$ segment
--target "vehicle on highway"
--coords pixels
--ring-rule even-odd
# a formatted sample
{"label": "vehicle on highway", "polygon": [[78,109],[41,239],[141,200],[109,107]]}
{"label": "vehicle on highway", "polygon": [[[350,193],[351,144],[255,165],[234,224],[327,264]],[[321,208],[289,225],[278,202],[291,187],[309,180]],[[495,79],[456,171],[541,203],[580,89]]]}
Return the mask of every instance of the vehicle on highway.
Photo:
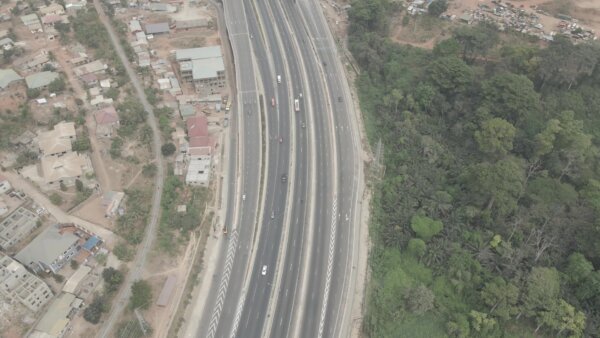
{"label": "vehicle on highway", "polygon": [[242,200],[245,201],[246,197],[246,196],[244,193],[242,196]]}
{"label": "vehicle on highway", "polygon": [[304,97],[303,96],[302,92],[300,92],[299,95],[300,98]]}
{"label": "vehicle on highway", "polygon": [[299,101],[298,99],[294,99],[294,110],[297,112],[301,111],[300,110]]}
{"label": "vehicle on highway", "polygon": [[274,219],[274,211],[272,211],[271,215],[271,219]]}
{"label": "vehicle on highway", "polygon": [[305,123],[303,122],[302,121],[301,127],[304,128],[306,127]]}
{"label": "vehicle on highway", "polygon": [[283,142],[283,138],[281,136],[279,139],[279,143],[282,143]]}
{"label": "vehicle on highway", "polygon": [[265,276],[267,272],[267,265],[263,265],[261,273],[261,275]]}
{"label": "vehicle on highway", "polygon": [[271,101],[273,107],[275,107],[276,104],[274,96]]}
{"label": "vehicle on highway", "polygon": [[285,174],[283,174],[281,178],[282,182],[286,182],[287,180],[287,175]]}
{"label": "vehicle on highway", "polygon": [[277,75],[277,82],[280,83],[281,83],[281,75]]}

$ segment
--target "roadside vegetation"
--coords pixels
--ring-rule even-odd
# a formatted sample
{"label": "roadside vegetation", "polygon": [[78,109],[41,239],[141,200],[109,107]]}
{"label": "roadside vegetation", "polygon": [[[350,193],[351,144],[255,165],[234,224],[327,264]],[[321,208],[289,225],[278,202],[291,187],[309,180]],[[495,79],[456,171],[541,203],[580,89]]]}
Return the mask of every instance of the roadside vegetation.
{"label": "roadside vegetation", "polygon": [[375,188],[370,229],[373,246],[370,258],[371,274],[363,329],[369,337],[600,337],[600,228],[597,220],[600,215],[599,135],[600,131],[600,73],[598,45],[583,44],[575,45],[558,35],[548,48],[513,38],[505,43],[494,29],[486,26],[459,26],[449,39],[441,42],[431,51],[395,44],[388,38],[390,3],[386,0],[356,0],[350,11],[349,46],[362,71],[356,82],[371,144],[383,141],[385,174]]}
{"label": "roadside vegetation", "polygon": [[[157,243],[159,250],[173,255],[177,253],[182,243],[187,243],[190,232],[195,230],[200,226],[209,196],[209,191],[207,188],[186,186],[180,178],[170,173],[165,180],[161,202],[162,209],[158,232]],[[169,172],[173,171],[169,168]]]}
{"label": "roadside vegetation", "polygon": [[129,80],[124,67],[112,45],[110,39],[108,32],[101,22],[96,11],[92,7],[78,12],[76,16],[70,17],[71,25],[73,29],[75,39],[86,47],[90,48],[94,51],[96,58],[105,59],[110,66],[119,86],[126,84]]}

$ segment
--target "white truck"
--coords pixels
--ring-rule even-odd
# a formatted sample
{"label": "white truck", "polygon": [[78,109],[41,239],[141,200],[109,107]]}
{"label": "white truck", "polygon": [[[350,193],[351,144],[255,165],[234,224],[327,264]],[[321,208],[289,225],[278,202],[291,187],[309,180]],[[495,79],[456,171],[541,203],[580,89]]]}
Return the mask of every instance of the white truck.
{"label": "white truck", "polygon": [[300,110],[300,108],[299,99],[294,99],[294,108],[295,112],[299,112]]}

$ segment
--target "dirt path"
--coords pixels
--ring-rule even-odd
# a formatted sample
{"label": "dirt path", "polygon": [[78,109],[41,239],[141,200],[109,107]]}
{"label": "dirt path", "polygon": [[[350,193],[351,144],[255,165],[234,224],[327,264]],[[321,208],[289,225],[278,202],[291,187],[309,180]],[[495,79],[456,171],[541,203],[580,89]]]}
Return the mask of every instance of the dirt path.
{"label": "dirt path", "polygon": [[87,93],[72,71],[72,65],[68,64],[66,61],[69,57],[63,48],[57,48],[52,51],[57,55],[56,60],[59,63],[76,95],[80,99],[84,102],[84,107],[88,113],[86,117],[86,127],[88,130],[91,148],[90,155],[98,183],[102,191],[108,191],[112,190],[112,183],[105,167],[105,160],[102,159],[95,130],[96,126],[92,113],[94,109],[89,103],[87,99]]}
{"label": "dirt path", "polygon": [[60,223],[74,223],[81,226],[98,235],[108,244],[112,244],[118,237],[112,232],[96,224],[66,213],[58,207],[51,203],[50,200],[28,181],[12,171],[3,172],[3,174],[10,182],[14,188],[22,191],[31,198],[39,205],[47,209],[50,214]]}
{"label": "dirt path", "polygon": [[177,309],[184,295],[186,282],[188,279],[192,269],[192,265],[198,245],[200,242],[195,236],[195,232],[192,231],[190,240],[183,256],[177,268],[172,269],[158,273],[152,276],[156,276],[168,274],[172,274],[176,276],[177,280],[175,291],[169,304],[161,311],[156,311],[154,314],[153,323],[155,327],[153,337],[167,337],[170,326],[173,325],[172,321],[177,312]]}

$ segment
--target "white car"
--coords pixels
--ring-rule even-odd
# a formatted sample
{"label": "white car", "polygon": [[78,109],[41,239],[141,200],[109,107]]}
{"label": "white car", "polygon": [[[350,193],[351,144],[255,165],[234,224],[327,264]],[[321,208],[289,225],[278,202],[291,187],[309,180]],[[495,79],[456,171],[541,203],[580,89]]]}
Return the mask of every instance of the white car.
{"label": "white car", "polygon": [[246,196],[244,193],[242,196],[242,200],[245,201],[246,197]]}
{"label": "white car", "polygon": [[267,272],[267,265],[263,265],[261,273],[261,275],[265,276]]}

